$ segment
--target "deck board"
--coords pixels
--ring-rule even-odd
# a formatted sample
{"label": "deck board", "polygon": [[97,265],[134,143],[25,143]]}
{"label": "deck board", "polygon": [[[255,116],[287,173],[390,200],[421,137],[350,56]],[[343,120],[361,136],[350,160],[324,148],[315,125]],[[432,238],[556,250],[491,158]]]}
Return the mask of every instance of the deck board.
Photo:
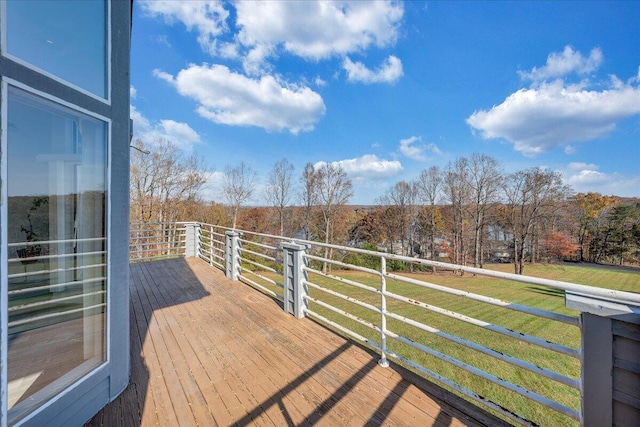
{"label": "deck board", "polygon": [[96,415],[86,426],[248,426],[301,426],[305,425],[348,426],[471,426],[498,425],[502,423],[484,412],[394,364],[386,369],[377,365],[377,356],[372,352],[309,319],[296,319],[283,311],[277,302],[242,283],[229,281],[222,273],[199,259],[178,259],[135,264],[131,265],[131,342],[132,362],[130,385],[120,396]]}

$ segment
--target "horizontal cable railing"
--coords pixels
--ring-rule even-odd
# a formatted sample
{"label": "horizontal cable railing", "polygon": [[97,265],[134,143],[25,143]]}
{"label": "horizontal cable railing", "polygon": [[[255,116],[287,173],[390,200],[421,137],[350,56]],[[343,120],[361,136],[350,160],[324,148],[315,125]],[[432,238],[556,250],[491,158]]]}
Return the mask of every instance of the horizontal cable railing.
{"label": "horizontal cable railing", "polygon": [[[536,291],[532,285],[549,290],[553,297],[563,297],[565,292],[640,303],[640,295],[636,294],[453,264],[247,231],[241,231],[215,225],[198,223],[196,227],[197,257],[233,275],[229,268],[238,258],[237,279],[283,302],[287,293],[283,271],[285,245],[294,244],[303,248],[300,286],[304,286],[305,314],[371,347],[381,355],[380,365],[384,365],[392,358],[510,420],[525,425],[535,425],[539,422],[564,425],[581,421],[580,398],[583,386],[581,375],[583,356],[580,340],[582,324],[576,312],[565,308],[563,299],[551,308],[532,297]],[[160,225],[146,230],[160,230],[162,235],[153,240],[151,231],[141,232],[148,242],[159,244],[161,251],[185,245],[184,227]],[[475,286],[476,276],[486,278],[487,286]],[[459,286],[462,272],[470,286]],[[427,275],[430,269],[437,269],[441,275]],[[402,271],[388,271],[389,264]],[[518,292],[506,292],[513,286]]]}
{"label": "horizontal cable railing", "polygon": [[106,308],[106,237],[93,238],[63,239],[9,243],[8,270],[8,334],[12,334],[39,327],[53,325],[64,320],[78,319],[84,313],[103,313]]}
{"label": "horizontal cable railing", "polygon": [[275,236],[269,236],[257,233],[243,231],[241,239],[239,237],[240,272],[239,279],[282,302],[284,298],[282,291],[283,287],[282,280],[282,264],[281,253],[278,249],[278,244],[282,239]]}
{"label": "horizontal cable railing", "polygon": [[183,223],[132,223],[130,226],[130,258],[131,262],[147,261],[166,258],[180,257],[185,255],[186,233],[185,228]]}
{"label": "horizontal cable railing", "polygon": [[198,257],[210,264],[224,270],[226,265],[225,254],[225,236],[224,231],[217,226],[210,224],[200,224],[199,233]]}
{"label": "horizontal cable railing", "polygon": [[[482,379],[576,420],[580,420],[580,412],[578,408],[565,405],[527,388],[525,384],[518,384],[518,374],[509,380],[502,378],[505,372],[475,366],[471,362],[479,358],[459,352],[454,356],[446,353],[447,347],[442,345],[441,351],[422,343],[418,337],[424,332],[504,363],[567,386],[579,392],[581,386],[579,378],[571,377],[537,365],[517,354],[509,354],[473,340],[474,332],[462,337],[429,324],[435,320],[434,315],[447,317],[452,322],[463,322],[492,333],[497,333],[520,342],[530,344],[577,359],[581,358],[580,350],[455,311],[455,303],[446,309],[420,300],[416,288],[425,289],[424,298],[430,299],[433,291],[471,300],[475,303],[488,304],[579,327],[577,318],[473,293],[438,285],[402,275],[387,272],[386,265],[389,260],[400,261],[417,266],[429,265],[429,261],[310,242],[303,242],[324,251],[337,250],[379,258],[380,269],[365,269],[318,255],[304,255],[308,261],[323,265],[323,269],[302,267],[312,277],[304,283],[311,288],[364,308],[375,316],[352,315],[340,304],[318,303],[325,298],[308,295],[307,300],[342,316],[379,334],[376,347],[381,351],[383,365],[391,357],[408,365],[435,380],[441,380],[445,377],[433,369],[439,365],[433,361],[438,360],[475,377]],[[511,420],[525,425],[533,423],[526,416],[509,409],[509,399],[492,399],[485,390],[480,393],[462,385],[464,377],[458,373],[459,380],[452,382],[449,378],[444,383],[471,399],[490,408]],[[375,287],[327,273],[327,266],[334,266],[375,276],[379,286]],[[346,294],[349,287],[366,290],[377,303],[366,303]],[[337,282],[345,290],[339,294],[315,282]],[[464,270],[462,266],[439,264],[439,268],[456,271]],[[324,322],[327,316],[320,318],[316,312],[309,309],[306,313]],[[389,345],[388,338],[396,341],[399,345]],[[392,292],[387,288],[392,282],[396,291]],[[411,295],[401,295],[402,290]],[[388,324],[392,321],[396,321],[392,327]],[[351,331],[360,336],[365,334]],[[341,323],[334,320],[331,324]],[[369,343],[373,336],[369,335]]]}

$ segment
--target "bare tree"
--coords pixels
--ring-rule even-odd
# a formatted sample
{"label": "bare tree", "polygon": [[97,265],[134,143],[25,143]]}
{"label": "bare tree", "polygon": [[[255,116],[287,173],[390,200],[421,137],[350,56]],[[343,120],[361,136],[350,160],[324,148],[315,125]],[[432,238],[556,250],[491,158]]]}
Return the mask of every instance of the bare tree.
{"label": "bare tree", "polygon": [[523,274],[527,248],[531,249],[531,240],[536,227],[540,220],[551,215],[561,202],[565,201],[571,190],[562,183],[561,175],[557,172],[547,171],[540,168],[532,168],[509,175],[503,186],[507,202],[508,223],[511,229],[515,267],[515,274]]}
{"label": "bare tree", "polygon": [[466,265],[467,256],[465,207],[469,202],[469,188],[468,184],[469,164],[468,159],[463,157],[456,160],[454,164],[449,164],[444,176],[444,183],[445,197],[451,202],[452,216],[450,223],[450,229],[452,233],[453,255],[453,262],[459,264]]}
{"label": "bare tree", "polygon": [[[338,164],[325,163],[315,172],[316,176],[314,181],[319,204],[323,219],[325,243],[331,243],[333,235],[333,227],[335,216],[344,205],[349,201],[352,196],[352,184],[345,171]],[[325,252],[324,257],[327,258],[331,255],[332,251],[325,247]],[[327,263],[323,263],[323,272],[327,272]]]}
{"label": "bare tree", "polygon": [[292,179],[293,178],[294,166],[285,159],[282,159],[275,164],[269,176],[269,184],[266,189],[266,198],[269,204],[275,208],[277,212],[279,223],[279,232],[282,237],[284,235],[285,211],[289,205],[293,196]]}
{"label": "bare tree", "polygon": [[394,242],[400,234],[400,230],[401,228],[399,219],[401,215],[398,207],[390,203],[382,197],[377,202],[381,206],[377,209],[380,227],[382,228],[382,233],[385,237],[389,245],[387,249],[389,253],[395,253],[394,248]]}
{"label": "bare tree", "polygon": [[470,194],[470,203],[468,208],[473,226],[473,267],[482,267],[483,257],[483,240],[488,206],[492,203],[498,200],[501,180],[502,176],[498,161],[484,154],[473,153],[468,165],[468,172],[467,177]]}
{"label": "bare tree", "polygon": [[406,239],[411,245],[411,227],[413,220],[415,204],[415,186],[410,184],[405,181],[400,181],[388,190],[385,195],[380,198],[380,204],[384,206],[395,206],[394,221],[396,225],[397,235],[401,242],[401,254],[405,255],[409,252],[405,244]]}
{"label": "bare tree", "polygon": [[194,154],[186,156],[178,147],[167,140],[159,140],[150,145],[146,145],[140,140],[136,140],[131,158],[130,177],[131,220],[145,222],[169,222],[178,220],[179,207],[186,204],[197,202],[199,192],[207,181],[209,175],[201,160]]}
{"label": "bare tree", "polygon": [[429,208],[429,222],[427,231],[429,242],[429,251],[433,259],[435,252],[436,215],[436,203],[441,196],[442,186],[442,176],[441,172],[437,166],[432,166],[431,168],[422,171],[416,182],[416,194],[418,199],[424,204],[428,204]]}
{"label": "bare tree", "polygon": [[312,163],[306,163],[301,179],[302,186],[301,195],[303,210],[303,217],[304,215],[303,226],[306,240],[309,240],[311,236],[311,221],[313,214],[313,210],[318,201],[317,186],[318,174]]}
{"label": "bare tree", "polygon": [[255,189],[257,181],[256,172],[242,161],[238,166],[232,167],[228,165],[225,168],[225,174],[223,188],[223,192],[226,200],[232,211],[232,228],[236,228],[238,214],[240,206],[250,200]]}

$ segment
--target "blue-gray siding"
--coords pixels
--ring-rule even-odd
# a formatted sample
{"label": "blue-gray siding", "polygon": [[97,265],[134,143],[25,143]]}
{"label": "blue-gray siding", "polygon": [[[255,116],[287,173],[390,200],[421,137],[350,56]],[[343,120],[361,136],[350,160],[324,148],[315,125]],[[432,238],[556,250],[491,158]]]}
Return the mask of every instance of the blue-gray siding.
{"label": "blue-gray siding", "polygon": [[613,342],[613,425],[623,427],[635,427],[640,426],[640,325],[619,320],[612,320]]}

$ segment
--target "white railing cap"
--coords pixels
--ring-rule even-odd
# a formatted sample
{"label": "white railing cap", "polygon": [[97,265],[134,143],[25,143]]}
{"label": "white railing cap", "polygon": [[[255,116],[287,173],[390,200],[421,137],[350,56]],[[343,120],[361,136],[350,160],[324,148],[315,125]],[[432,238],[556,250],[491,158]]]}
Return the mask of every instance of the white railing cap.
{"label": "white railing cap", "polygon": [[566,307],[588,313],[604,317],[610,317],[619,320],[623,320],[628,322],[640,324],[640,306],[626,300],[591,295],[570,291],[566,291]]}

